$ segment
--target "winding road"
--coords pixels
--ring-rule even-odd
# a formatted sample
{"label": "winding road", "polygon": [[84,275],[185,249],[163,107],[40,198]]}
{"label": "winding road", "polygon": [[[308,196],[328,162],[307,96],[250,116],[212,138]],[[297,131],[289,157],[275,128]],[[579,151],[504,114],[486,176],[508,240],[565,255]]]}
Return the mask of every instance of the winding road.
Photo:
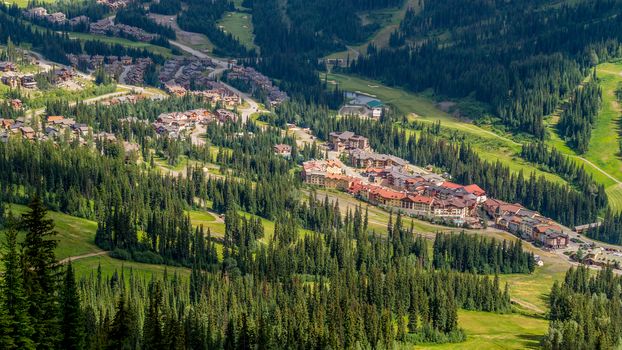
{"label": "winding road", "polygon": [[[171,44],[192,55],[199,58],[210,58],[218,67],[208,75],[210,78],[214,78],[228,68],[229,63],[228,62],[208,55],[202,52],[183,44],[173,40],[168,40]],[[245,108],[237,110],[241,114],[242,122],[246,123],[252,114],[263,111],[257,102],[252,99],[249,95],[221,81],[221,83],[236,94],[238,94],[249,106]]]}

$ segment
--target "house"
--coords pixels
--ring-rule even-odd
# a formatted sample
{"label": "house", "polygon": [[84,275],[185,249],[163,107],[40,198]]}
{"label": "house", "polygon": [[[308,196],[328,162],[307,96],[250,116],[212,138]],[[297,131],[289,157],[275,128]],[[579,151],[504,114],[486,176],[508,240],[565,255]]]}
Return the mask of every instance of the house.
{"label": "house", "polygon": [[62,121],[64,118],[64,116],[48,116],[47,119],[47,123],[50,124],[55,124],[60,121]]}
{"label": "house", "polygon": [[224,109],[217,109],[215,113],[215,115],[218,120],[219,121],[223,123],[227,121],[227,120],[231,121],[235,121],[237,120],[237,116],[234,112]]}
{"label": "house", "polygon": [[11,99],[10,102],[11,107],[14,109],[21,109],[23,105],[22,101],[19,99]]}
{"label": "house", "polygon": [[382,114],[384,109],[384,105],[381,101],[375,100],[370,100],[370,101],[366,103],[366,106],[369,110],[371,114],[372,118],[380,118]]}
{"label": "house", "polygon": [[20,80],[18,76],[12,75],[3,75],[0,79],[3,84],[7,85],[11,88],[17,88],[17,87],[19,84]]}
{"label": "house", "polygon": [[132,61],[132,57],[126,55],[121,57],[121,63],[126,66],[129,65],[131,65],[133,60]]}
{"label": "house", "polygon": [[62,68],[54,71],[54,81],[57,83],[61,83],[70,80],[75,74],[72,69]]}
{"label": "house", "polygon": [[437,218],[452,219],[466,219],[468,212],[468,206],[466,202],[458,198],[452,198],[450,199],[438,199],[434,201],[432,206],[433,210],[433,216]]}
{"label": "house", "polygon": [[42,7],[35,7],[24,11],[24,15],[27,17],[34,18],[40,18],[44,17],[48,14],[46,9]]}
{"label": "house", "polygon": [[288,158],[291,157],[291,152],[292,148],[290,145],[284,144],[278,144],[274,146],[274,150],[275,154],[283,156]]}
{"label": "house", "polygon": [[603,224],[600,222],[595,222],[589,224],[579,225],[574,227],[574,231],[578,234],[583,234],[592,229],[594,229],[599,227]]}
{"label": "house", "polygon": [[4,61],[0,62],[0,71],[3,72],[13,72],[17,70],[17,69],[16,65],[12,62],[8,61]]}
{"label": "house", "polygon": [[25,75],[21,77],[21,86],[27,89],[34,89],[37,87],[37,83],[35,80],[33,75]]}
{"label": "house", "polygon": [[35,138],[36,134],[33,128],[32,127],[24,126],[22,127],[19,128],[19,129],[22,135],[25,139],[27,139],[31,140]]}
{"label": "house", "polygon": [[56,13],[49,14],[45,16],[46,20],[51,23],[58,24],[62,24],[66,22],[67,20],[66,16],[64,13],[60,12],[56,12]]}

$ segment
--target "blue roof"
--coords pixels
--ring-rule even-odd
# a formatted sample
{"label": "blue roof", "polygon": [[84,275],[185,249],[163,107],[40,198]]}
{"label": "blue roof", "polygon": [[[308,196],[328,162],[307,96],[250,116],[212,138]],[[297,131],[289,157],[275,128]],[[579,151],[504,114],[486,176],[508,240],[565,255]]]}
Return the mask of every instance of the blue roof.
{"label": "blue roof", "polygon": [[372,100],[366,103],[367,107],[371,108],[375,108],[384,106],[384,105],[381,101],[377,100]]}

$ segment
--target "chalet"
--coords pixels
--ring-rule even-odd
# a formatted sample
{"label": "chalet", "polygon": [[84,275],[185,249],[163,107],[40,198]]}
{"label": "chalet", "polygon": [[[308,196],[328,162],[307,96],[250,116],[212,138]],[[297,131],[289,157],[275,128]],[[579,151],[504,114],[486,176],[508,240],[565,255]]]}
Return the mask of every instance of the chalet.
{"label": "chalet", "polygon": [[81,24],[85,24],[89,22],[89,17],[88,17],[84,15],[79,15],[81,16],[72,17],[74,18],[69,19],[68,24],[71,26],[76,26]]}
{"label": "chalet", "polygon": [[165,84],[165,90],[169,93],[176,96],[184,96],[187,92],[187,91],[184,87],[177,85]]}
{"label": "chalet", "polygon": [[132,57],[126,55],[121,57],[121,62],[122,64],[128,66],[126,65],[131,65],[133,62]]}
{"label": "chalet", "polygon": [[290,145],[284,144],[278,144],[274,146],[274,150],[275,154],[280,155],[286,157],[291,157],[291,152],[292,148]]}
{"label": "chalet", "polygon": [[486,192],[482,189],[476,184],[471,184],[463,187],[466,192],[475,196],[477,203],[483,203],[485,202],[487,198],[486,196]]}
{"label": "chalet", "polygon": [[603,224],[600,222],[595,222],[589,224],[579,225],[574,227],[574,231],[578,234],[583,234],[592,229],[594,229],[599,227]]}
{"label": "chalet", "polygon": [[6,119],[0,118],[0,127],[2,127],[4,129],[10,129],[11,127],[15,122],[14,120],[10,119]]}
{"label": "chalet", "polygon": [[11,88],[17,88],[20,82],[20,78],[18,76],[14,75],[3,75],[0,79],[3,84],[7,85]]}
{"label": "chalet", "polygon": [[215,113],[215,115],[218,120],[219,121],[223,123],[227,121],[235,121],[237,120],[237,116],[234,112],[224,109],[217,109]]}
{"label": "chalet", "polygon": [[58,129],[52,126],[46,126],[44,130],[45,135],[49,138],[55,138],[59,136],[60,134]]}
{"label": "chalet", "polygon": [[553,249],[566,248],[568,244],[569,236],[561,232],[554,230],[549,230],[544,234],[543,234],[538,237],[538,241],[542,243],[545,247]]}
{"label": "chalet", "polygon": [[64,116],[48,116],[47,119],[47,123],[50,124],[55,124],[55,123],[63,120],[64,118]]}
{"label": "chalet", "polygon": [[21,100],[19,99],[11,99],[10,102],[10,104],[12,108],[18,110],[16,109],[21,109],[23,106],[23,104]]}
{"label": "chalet", "polygon": [[72,69],[62,68],[54,71],[54,81],[57,83],[61,83],[70,80],[75,74]]}
{"label": "chalet", "polygon": [[23,13],[26,17],[33,18],[42,18],[46,16],[48,14],[46,9],[42,7],[35,7],[24,11]]}
{"label": "chalet", "polygon": [[3,72],[12,72],[17,71],[17,67],[13,62],[7,61],[3,61],[1,62],[0,63],[0,71]]}
{"label": "chalet", "polygon": [[33,75],[25,75],[21,77],[21,86],[27,89],[33,89],[37,88],[37,83],[35,80]]}
{"label": "chalet", "polygon": [[67,20],[67,18],[65,14],[61,12],[57,12],[55,13],[49,14],[45,16],[46,20],[51,23],[56,24],[62,24],[66,22]]}
{"label": "chalet", "polygon": [[22,127],[19,128],[19,129],[24,139],[32,140],[35,138],[36,134],[33,128],[32,127],[24,126]]}

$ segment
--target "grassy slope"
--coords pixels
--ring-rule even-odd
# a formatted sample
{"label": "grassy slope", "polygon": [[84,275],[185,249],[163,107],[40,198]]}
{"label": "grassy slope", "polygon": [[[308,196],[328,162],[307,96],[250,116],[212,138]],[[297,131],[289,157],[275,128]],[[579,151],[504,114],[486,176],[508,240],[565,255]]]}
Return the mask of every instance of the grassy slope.
{"label": "grassy slope", "polygon": [[[94,239],[97,223],[89,220],[79,218],[56,212],[48,211],[48,217],[54,220],[56,226],[58,245],[56,252],[57,258],[62,259],[73,256],[77,256],[92,253],[96,253],[102,251],[94,244]],[[28,211],[26,206],[13,204],[10,207],[13,213],[20,215]]]}
{"label": "grassy slope", "polygon": [[226,12],[222,19],[218,21],[218,25],[220,25],[225,32],[230,33],[240,41],[244,45],[248,48],[258,48],[254,43],[253,27],[250,13],[240,12]]}
{"label": "grassy slope", "polygon": [[154,274],[157,275],[163,274],[165,270],[171,277],[175,272],[184,277],[189,277],[190,273],[189,269],[185,268],[161,265],[147,264],[121,260],[112,258],[106,255],[91,257],[78,260],[72,263],[78,277],[97,272],[98,266],[101,266],[103,276],[109,276],[113,274],[115,270],[119,272],[122,270],[128,275],[130,268],[135,274],[148,277]]}
{"label": "grassy slope", "polygon": [[396,30],[404,17],[406,12],[409,7],[414,8],[418,8],[419,4],[419,0],[405,0],[403,7],[377,10],[362,12],[357,15],[361,18],[363,24],[367,24],[371,22],[375,22],[380,24],[380,29],[375,32],[367,41],[358,45],[350,46],[346,50],[330,54],[326,58],[340,58],[345,59],[349,56],[352,59],[357,57],[359,53],[365,53],[369,44],[372,43],[379,48],[387,46],[391,33]]}
{"label": "grassy slope", "polygon": [[[582,157],[600,168],[617,180],[622,181],[622,159],[620,158],[618,142],[620,129],[619,124],[620,115],[622,111],[614,95],[615,90],[622,79],[622,62],[615,63],[604,63],[597,66],[597,74],[603,93],[603,103],[595,123],[588,150]],[[559,119],[559,110],[550,117],[548,124],[550,139],[547,143],[585,165],[588,170],[595,169],[577,156],[575,151],[568,147],[557,133],[555,127]],[[601,172],[592,172],[594,179],[605,186],[612,207],[617,210],[622,210],[622,185],[606,176]]]}
{"label": "grassy slope", "polygon": [[171,57],[172,53],[170,49],[148,43],[144,42],[134,41],[122,38],[112,37],[87,33],[70,32],[69,37],[73,39],[88,40],[99,40],[106,43],[113,44],[119,44],[123,46],[128,47],[139,49],[146,49],[154,53],[159,54],[165,57]]}
{"label": "grassy slope", "polygon": [[467,338],[466,342],[454,344],[429,345],[417,346],[417,348],[430,349],[525,349],[534,349],[539,348],[539,343],[541,338],[544,334],[543,330],[548,327],[548,323],[545,319],[517,314],[510,314],[500,315],[482,312],[461,310],[459,313],[459,326],[464,329],[467,334]]}

